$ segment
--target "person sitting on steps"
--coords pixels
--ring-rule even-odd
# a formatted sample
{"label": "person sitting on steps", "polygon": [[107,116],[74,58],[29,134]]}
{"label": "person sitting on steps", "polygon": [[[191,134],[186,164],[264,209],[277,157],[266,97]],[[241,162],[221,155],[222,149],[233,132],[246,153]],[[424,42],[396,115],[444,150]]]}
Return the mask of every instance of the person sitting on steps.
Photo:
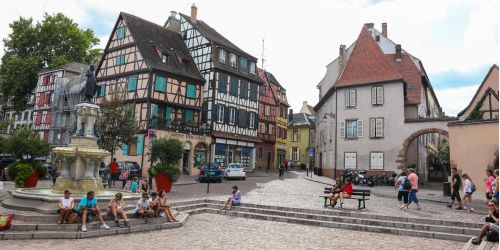
{"label": "person sitting on steps", "polygon": [[68,218],[70,214],[74,212],[74,206],[75,208],[74,200],[71,196],[71,190],[68,189],[64,191],[64,197],[61,198],[58,204],[58,213],[60,213],[60,216],[57,223],[59,224],[64,223],[64,224],[68,223]]}
{"label": "person sitting on steps", "polygon": [[157,217],[159,216],[160,202],[158,197],[158,193],[157,192],[153,192],[152,191],[151,196],[148,200],[148,202],[150,206],[153,210],[154,212],[154,216]]}
{"label": "person sitting on steps", "polygon": [[340,203],[343,204],[343,199],[347,197],[351,197],[353,192],[353,187],[350,178],[346,178],[345,180],[345,184],[344,184],[342,189],[341,192],[340,192],[334,195],[332,208],[334,208],[337,202],[337,200],[340,200]]}
{"label": "person sitting on steps", "polygon": [[122,194],[120,193],[116,193],[114,198],[109,201],[108,210],[108,214],[114,217],[115,223],[117,227],[119,225],[119,221],[118,216],[121,216],[122,218],[125,222],[125,226],[129,227],[128,226],[128,220],[127,216],[125,212],[125,206],[124,202],[122,198]]}
{"label": "person sitting on steps", "polygon": [[477,237],[472,240],[472,244],[479,245],[482,241],[485,236],[487,236],[487,240],[492,241],[498,241],[499,227],[498,210],[499,212],[498,201],[499,200],[492,199],[489,203],[489,215],[493,221],[494,222],[487,222],[484,224],[482,229],[478,237]]}
{"label": "person sitting on steps", "polygon": [[229,197],[226,202],[224,206],[221,210],[224,210],[227,206],[227,210],[230,210],[232,206],[237,205],[235,206],[240,205],[242,196],[240,191],[239,191],[237,186],[233,186],[232,188],[233,188],[232,196]]}
{"label": "person sitting on steps", "polygon": [[154,212],[148,201],[148,194],[144,192],[142,194],[142,198],[137,202],[135,210],[135,215],[138,217],[144,218],[147,217],[151,217],[154,213]]}
{"label": "person sitting on steps", "polygon": [[170,222],[178,222],[178,220],[176,220],[173,214],[173,212],[170,205],[168,204],[166,199],[167,197],[167,193],[163,190],[162,189],[159,193],[159,197],[160,207],[158,213],[159,214],[162,212],[164,212],[167,218],[167,221]]}
{"label": "person sitting on steps", "polygon": [[97,216],[101,224],[100,229],[109,229],[110,227],[104,222],[101,211],[98,206],[97,203],[97,199],[94,195],[94,191],[89,191],[86,196],[83,196],[79,205],[77,209],[77,214],[82,217],[82,225],[81,229],[83,233],[87,231],[86,224],[87,220],[87,216]]}

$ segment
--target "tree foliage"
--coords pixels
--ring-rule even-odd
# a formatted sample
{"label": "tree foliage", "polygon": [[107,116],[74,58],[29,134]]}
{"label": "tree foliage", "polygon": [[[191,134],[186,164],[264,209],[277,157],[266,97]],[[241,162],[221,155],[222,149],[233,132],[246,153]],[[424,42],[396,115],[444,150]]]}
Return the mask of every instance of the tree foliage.
{"label": "tree foliage", "polygon": [[113,93],[107,98],[102,98],[99,104],[101,108],[100,116],[97,122],[97,128],[101,133],[101,137],[98,143],[100,147],[109,151],[114,155],[114,150],[122,147],[122,145],[131,143],[135,134],[138,133],[139,129],[137,122],[134,118],[135,112],[133,109],[128,107],[128,105],[124,102],[126,93]]}
{"label": "tree foliage", "polygon": [[5,83],[1,86],[1,90],[4,94],[4,98],[13,97],[13,101],[14,109],[19,111],[24,109],[27,101],[36,85],[37,81],[37,74],[41,71],[58,67],[73,61],[90,64],[96,63],[100,51],[96,47],[100,40],[96,37],[91,29],[81,29],[78,24],[61,13],[50,15],[46,13],[43,20],[34,24],[32,18],[25,18],[21,17],[9,25],[12,31],[4,40],[5,52],[1,60],[0,71],[5,79]]}
{"label": "tree foliage", "polygon": [[433,167],[437,169],[441,169],[444,172],[449,173],[450,165],[450,159],[449,144],[447,139],[444,138],[439,140],[439,143],[436,152],[430,151],[428,158],[429,164]]}
{"label": "tree foliage", "polygon": [[177,164],[180,159],[182,158],[183,154],[183,149],[182,144],[179,140],[172,138],[161,138],[156,140],[151,143],[150,148],[149,159],[152,164],[158,162],[165,165],[173,164]]}
{"label": "tree foliage", "polygon": [[29,128],[24,126],[18,129],[17,129],[15,133],[5,141],[5,145],[4,148],[5,152],[12,154],[17,160],[24,162],[29,162],[33,159],[37,157],[41,157],[49,155],[50,150],[50,146],[46,141],[42,140]]}

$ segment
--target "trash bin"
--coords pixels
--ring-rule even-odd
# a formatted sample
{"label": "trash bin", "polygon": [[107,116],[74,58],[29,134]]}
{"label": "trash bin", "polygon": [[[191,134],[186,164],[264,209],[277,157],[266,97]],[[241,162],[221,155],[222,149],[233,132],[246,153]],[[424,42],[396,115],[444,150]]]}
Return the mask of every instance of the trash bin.
{"label": "trash bin", "polygon": [[322,169],[320,168],[318,168],[318,174],[316,175],[321,176],[322,176]]}
{"label": "trash bin", "polygon": [[318,175],[318,168],[316,167],[313,168],[314,175]]}
{"label": "trash bin", "polygon": [[443,182],[443,196],[451,196],[451,189],[450,182]]}

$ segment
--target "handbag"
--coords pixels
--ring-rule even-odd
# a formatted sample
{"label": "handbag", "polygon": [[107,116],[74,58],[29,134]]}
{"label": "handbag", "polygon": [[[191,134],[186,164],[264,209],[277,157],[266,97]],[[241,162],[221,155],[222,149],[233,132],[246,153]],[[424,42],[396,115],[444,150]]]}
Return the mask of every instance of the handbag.
{"label": "handbag", "polygon": [[77,222],[78,218],[78,217],[76,213],[72,212],[68,217],[67,220],[68,224],[75,224]]}

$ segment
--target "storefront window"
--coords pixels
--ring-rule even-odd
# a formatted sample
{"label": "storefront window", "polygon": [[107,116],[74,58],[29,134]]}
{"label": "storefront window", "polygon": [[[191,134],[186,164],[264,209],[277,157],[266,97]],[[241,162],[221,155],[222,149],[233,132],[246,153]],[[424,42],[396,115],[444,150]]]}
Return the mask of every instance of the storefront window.
{"label": "storefront window", "polygon": [[205,164],[206,162],[206,157],[207,149],[205,145],[206,144],[200,143],[196,145],[194,153],[194,166],[198,168]]}

